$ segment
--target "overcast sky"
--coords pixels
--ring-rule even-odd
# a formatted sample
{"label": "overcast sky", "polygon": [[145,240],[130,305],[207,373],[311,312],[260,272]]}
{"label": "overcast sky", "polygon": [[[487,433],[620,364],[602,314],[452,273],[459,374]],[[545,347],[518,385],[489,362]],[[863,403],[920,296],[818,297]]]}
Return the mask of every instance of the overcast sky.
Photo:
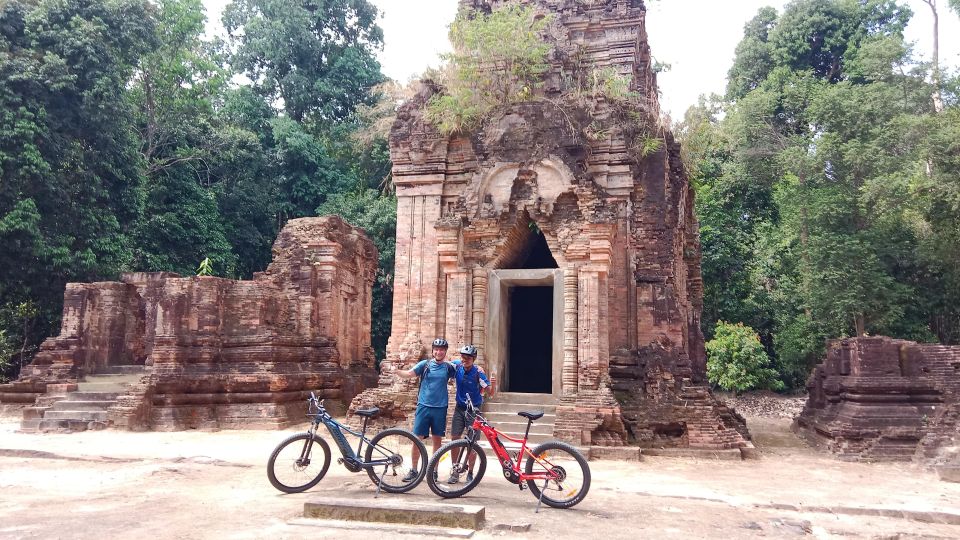
{"label": "overcast sky", "polygon": [[[735,48],[742,36],[743,26],[763,6],[772,6],[781,11],[787,0],[662,0],[648,3],[647,25],[652,53],[658,61],[671,64],[672,69],[658,77],[663,111],[680,118],[689,106],[695,104],[700,94],[723,93],[726,82],[726,74],[732,62]],[[371,0],[382,12],[381,26],[385,36],[385,48],[379,55],[384,72],[390,77],[404,82],[438,63],[438,55],[449,49],[447,27],[453,19],[457,8],[458,0]],[[943,5],[940,16],[941,63],[952,68],[960,65],[960,19]],[[932,45],[932,18],[928,7],[921,0],[908,0],[915,13],[906,37],[917,44],[917,52],[928,58]],[[211,28],[219,27],[220,12],[228,0],[204,0]]]}

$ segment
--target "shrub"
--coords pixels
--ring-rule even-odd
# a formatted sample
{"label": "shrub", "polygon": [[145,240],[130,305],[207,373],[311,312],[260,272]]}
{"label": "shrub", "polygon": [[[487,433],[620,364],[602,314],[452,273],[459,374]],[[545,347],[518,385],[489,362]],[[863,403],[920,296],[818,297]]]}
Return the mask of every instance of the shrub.
{"label": "shrub", "polygon": [[770,360],[756,332],[751,328],[740,323],[734,324],[718,321],[714,339],[705,344],[708,353],[707,366],[707,373],[709,381],[725,390],[739,392],[754,389],[766,389],[779,390],[783,389],[783,384],[777,377],[777,372],[770,367]]}
{"label": "shrub", "polygon": [[498,9],[489,14],[472,11],[462,12],[450,27],[450,38],[455,52],[443,56],[447,64],[441,82],[445,87],[445,92],[434,97],[427,105],[426,118],[445,135],[466,131],[476,126],[495,109],[500,106],[533,99],[532,88],[541,85],[543,75],[548,69],[547,56],[552,48],[543,36],[552,18],[538,17],[533,7],[512,5]]}
{"label": "shrub", "polygon": [[5,374],[11,366],[11,361],[14,351],[10,344],[4,331],[0,328],[0,382],[5,382],[6,378]]}

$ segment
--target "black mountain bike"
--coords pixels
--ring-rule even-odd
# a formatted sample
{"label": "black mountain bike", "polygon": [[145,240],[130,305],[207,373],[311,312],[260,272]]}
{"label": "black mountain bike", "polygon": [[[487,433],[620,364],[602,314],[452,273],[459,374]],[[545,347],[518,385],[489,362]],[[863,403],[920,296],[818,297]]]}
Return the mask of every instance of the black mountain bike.
{"label": "black mountain bike", "polygon": [[[427,450],[419,439],[412,433],[404,429],[392,428],[381,431],[369,439],[365,436],[368,420],[380,413],[378,408],[358,410],[354,413],[364,418],[363,427],[359,433],[336,421],[325,409],[322,402],[311,392],[308,402],[308,417],[312,417],[312,424],[308,432],[296,434],[281,442],[272,453],[268,461],[267,472],[271,484],[279,490],[288,493],[302,492],[316,485],[325,475],[330,465],[331,453],[328,443],[316,433],[321,423],[325,426],[343,455],[338,461],[351,472],[365,470],[377,488],[378,496],[381,489],[390,493],[403,493],[414,489],[424,478],[427,467]],[[361,439],[355,452],[347,442],[344,431]],[[414,447],[419,450],[419,463],[411,465],[408,460]],[[408,475],[409,468],[418,472],[415,476]]]}

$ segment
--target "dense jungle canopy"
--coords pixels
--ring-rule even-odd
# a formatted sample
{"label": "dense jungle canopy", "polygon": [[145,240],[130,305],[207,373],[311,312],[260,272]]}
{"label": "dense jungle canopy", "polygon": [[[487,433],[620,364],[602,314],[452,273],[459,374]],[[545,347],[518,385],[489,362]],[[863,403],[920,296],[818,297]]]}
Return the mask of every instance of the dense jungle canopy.
{"label": "dense jungle canopy", "polygon": [[[138,270],[192,273],[208,258],[216,275],[244,279],[268,265],[273,238],[287,219],[335,212],[367,230],[380,250],[380,273],[374,294],[374,346],[381,357],[389,335],[396,207],[389,190],[389,160],[382,122],[395,104],[374,53],[384,45],[376,8],[366,0],[234,0],[223,13],[226,40],[204,38],[205,17],[200,0],[0,0],[0,377],[13,377],[46,337],[57,332],[65,283],[115,279],[120,272]],[[867,333],[946,343],[960,343],[960,110],[957,72],[931,58],[916,58],[902,34],[913,9],[930,9],[929,0],[795,0],[781,13],[765,7],[747,24],[730,73],[727,95],[705,97],[676,126],[697,191],[706,291],[703,330],[712,339],[718,320],[739,325],[725,336],[756,333],[783,388],[800,387],[826,338]],[[960,0],[939,6],[939,17],[960,15]]]}

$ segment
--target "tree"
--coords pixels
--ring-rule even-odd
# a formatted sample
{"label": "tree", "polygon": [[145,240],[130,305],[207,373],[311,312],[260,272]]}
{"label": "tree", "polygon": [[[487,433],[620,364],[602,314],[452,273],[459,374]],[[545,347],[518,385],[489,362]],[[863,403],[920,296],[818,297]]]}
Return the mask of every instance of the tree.
{"label": "tree", "polygon": [[10,312],[26,301],[38,305],[37,319],[29,337],[18,323],[4,328],[8,339],[18,343],[28,338],[28,349],[53,330],[59,317],[64,284],[68,281],[90,281],[112,277],[129,267],[132,257],[129,229],[141,213],[142,166],[131,109],[125,95],[128,81],[143,55],[154,45],[153,7],[143,0],[112,0],[104,3],[85,0],[42,0],[34,2],[5,1],[0,7],[0,245],[4,254],[0,261],[0,311]]}
{"label": "tree", "polygon": [[767,389],[778,390],[783,388],[783,383],[777,379],[777,372],[769,367],[769,358],[755,331],[741,323],[732,324],[721,321],[717,324],[713,339],[705,344],[708,354],[707,365],[707,375],[709,381],[725,390],[739,392],[755,389]]}
{"label": "tree", "polygon": [[0,329],[0,382],[6,382],[8,379],[7,375],[10,371],[12,365],[13,349],[8,341],[4,330]]}
{"label": "tree", "polygon": [[136,243],[134,265],[139,269],[157,271],[175,271],[189,276],[199,258],[210,257],[225,275],[233,275],[237,260],[231,249],[219,211],[212,172],[214,164],[234,141],[228,128],[216,116],[214,108],[224,91],[229,75],[220,66],[216,52],[201,39],[205,21],[201,0],[161,0],[157,5],[157,47],[143,58],[129,95],[138,113],[137,123],[141,142],[140,147],[146,167],[145,210],[133,233]]}
{"label": "tree", "polygon": [[[696,189],[703,250],[705,335],[710,336],[715,320],[741,320],[756,328],[778,374],[789,387],[800,387],[822,354],[826,338],[880,333],[913,340],[953,343],[960,333],[957,305],[956,225],[960,220],[956,159],[956,93],[944,91],[944,113],[935,114],[928,67],[912,59],[902,32],[911,12],[904,6],[891,1],[797,0],[788,4],[781,16],[766,8],[748,25],[730,73],[727,103],[704,104],[690,111],[681,132]],[[942,87],[954,89],[955,80],[946,76]]]}
{"label": "tree", "polygon": [[374,52],[382,46],[382,32],[376,23],[378,10],[368,0],[235,0],[224,10],[223,23],[230,36],[234,51],[231,62],[235,69],[246,74],[253,82],[253,88],[272,103],[280,101],[285,112],[295,122],[311,121],[317,123],[341,121],[350,117],[358,105],[371,102],[370,89],[384,80]]}

